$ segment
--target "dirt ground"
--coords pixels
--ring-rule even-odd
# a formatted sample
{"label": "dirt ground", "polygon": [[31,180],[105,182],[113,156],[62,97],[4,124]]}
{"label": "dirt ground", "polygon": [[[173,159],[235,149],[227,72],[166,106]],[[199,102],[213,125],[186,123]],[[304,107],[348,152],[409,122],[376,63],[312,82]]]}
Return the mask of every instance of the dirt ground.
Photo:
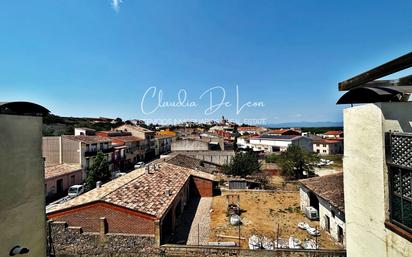
{"label": "dirt ground", "polygon": [[[240,228],[240,236],[246,239],[241,240],[241,246],[248,249],[248,238],[253,234],[269,237],[275,239],[278,226],[279,224],[279,238],[286,239],[293,235],[302,241],[310,236],[306,231],[302,230],[297,227],[298,222],[304,221],[313,227],[317,226],[321,233],[318,239],[321,248],[335,249],[340,248],[334,241],[329,234],[319,229],[319,222],[307,219],[300,210],[299,203],[299,191],[294,192],[236,192],[240,197],[240,208],[245,211],[241,214],[242,224]],[[237,242],[239,239],[219,237],[217,235],[233,236],[237,237],[239,232],[238,227],[230,225],[226,212],[227,204],[226,195],[233,193],[223,192],[221,196],[213,197],[211,217],[211,227],[209,241],[217,241],[224,242],[232,241]]]}

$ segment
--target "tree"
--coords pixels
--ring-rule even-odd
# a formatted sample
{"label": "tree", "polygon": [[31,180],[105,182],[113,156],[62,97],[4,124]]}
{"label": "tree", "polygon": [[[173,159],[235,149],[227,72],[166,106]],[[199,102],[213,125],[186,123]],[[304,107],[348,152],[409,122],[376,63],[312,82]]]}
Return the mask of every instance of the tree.
{"label": "tree", "polygon": [[296,145],[290,144],[286,151],[281,154],[277,159],[277,163],[279,164],[282,169],[282,174],[287,177],[295,179],[299,179],[305,177],[304,173],[306,173],[306,176],[314,176],[314,169],[315,163],[319,160],[315,153],[309,152]]}
{"label": "tree", "polygon": [[258,160],[258,158],[256,154],[249,152],[245,152],[247,153],[238,153],[234,156],[229,164],[223,166],[223,170],[226,174],[244,177],[260,170],[260,164]]}
{"label": "tree", "polygon": [[97,180],[98,181],[102,181],[100,182],[104,183],[110,180],[111,174],[109,169],[109,165],[107,161],[103,152],[99,151],[96,156],[93,163],[89,169],[88,170],[86,178],[86,190],[90,190],[94,188],[95,188]]}

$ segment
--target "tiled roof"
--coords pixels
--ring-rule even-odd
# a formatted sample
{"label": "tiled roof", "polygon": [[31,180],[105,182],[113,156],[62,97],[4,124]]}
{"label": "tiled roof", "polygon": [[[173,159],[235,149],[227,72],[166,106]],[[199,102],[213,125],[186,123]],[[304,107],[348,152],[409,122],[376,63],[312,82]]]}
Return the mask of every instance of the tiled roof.
{"label": "tiled roof", "polygon": [[45,179],[49,179],[55,177],[56,177],[78,171],[78,170],[82,170],[81,169],[80,165],[71,164],[67,164],[63,163],[65,164],[59,164],[45,167]]}
{"label": "tiled roof", "polygon": [[327,132],[323,134],[325,135],[339,135],[343,134],[343,131],[327,131]]}
{"label": "tiled roof", "polygon": [[103,137],[95,136],[77,135],[76,136],[72,135],[66,135],[62,138],[73,140],[82,142],[88,144],[104,142],[111,142],[111,139]]}
{"label": "tiled roof", "polygon": [[274,140],[293,140],[293,139],[301,137],[300,135],[262,135],[260,136],[252,139],[257,139]]}
{"label": "tiled roof", "polygon": [[184,167],[190,169],[191,175],[203,178],[214,181],[217,180],[215,176],[209,173],[207,169],[203,166],[202,165],[202,161],[198,159],[186,155],[180,154],[178,154],[165,161],[167,162],[167,163],[182,167]]}
{"label": "tiled roof", "polygon": [[156,134],[155,137],[156,138],[160,139],[165,138],[172,138],[176,136],[177,135],[168,134],[170,135],[164,134]]}
{"label": "tiled roof", "polygon": [[313,143],[322,144],[331,144],[343,142],[342,141],[342,140],[325,139],[320,139],[318,140],[314,140]]}
{"label": "tiled roof", "polygon": [[307,188],[322,198],[341,211],[344,212],[344,193],[343,176],[343,172],[339,172],[339,173],[317,177],[306,179],[298,181]]}
{"label": "tiled roof", "polygon": [[267,133],[272,134],[279,134],[281,135],[288,132],[297,133],[295,134],[300,134],[300,132],[292,129],[273,129],[275,130],[271,130]]}
{"label": "tiled roof", "polygon": [[[161,218],[162,216],[191,175],[196,176],[202,175],[206,176],[211,174],[202,174],[205,172],[200,172],[182,167],[163,162],[156,165],[158,168],[151,174],[145,172],[143,168],[134,171],[109,182],[103,185],[99,188],[94,189],[64,203],[48,208],[48,214],[93,202],[101,201],[119,206]],[[170,190],[170,195],[165,194],[166,190]]]}
{"label": "tiled roof", "polygon": [[254,126],[246,126],[244,127],[238,127],[238,131],[253,131],[258,130],[258,127]]}
{"label": "tiled roof", "polygon": [[133,130],[141,132],[154,132],[150,130],[139,126],[130,125],[124,124],[126,125],[122,125],[114,129],[119,130],[124,130],[128,131]]}
{"label": "tiled roof", "polygon": [[114,140],[119,140],[125,142],[129,142],[142,141],[146,139],[142,138],[133,136],[117,136],[112,138]]}

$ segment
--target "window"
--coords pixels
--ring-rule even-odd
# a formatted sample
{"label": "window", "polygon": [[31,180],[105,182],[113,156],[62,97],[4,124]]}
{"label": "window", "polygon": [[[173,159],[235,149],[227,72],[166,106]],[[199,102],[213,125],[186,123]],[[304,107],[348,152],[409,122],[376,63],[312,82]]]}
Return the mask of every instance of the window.
{"label": "window", "polygon": [[88,167],[89,169],[90,161],[87,157],[85,165],[86,170]]}
{"label": "window", "polygon": [[408,169],[399,168],[395,167],[391,167],[389,172],[390,192],[390,209],[391,221],[402,228],[412,233],[412,193],[411,195],[412,178],[411,180],[412,171]]}
{"label": "window", "polygon": [[73,185],[75,184],[75,175],[71,175],[70,180],[70,184]]}

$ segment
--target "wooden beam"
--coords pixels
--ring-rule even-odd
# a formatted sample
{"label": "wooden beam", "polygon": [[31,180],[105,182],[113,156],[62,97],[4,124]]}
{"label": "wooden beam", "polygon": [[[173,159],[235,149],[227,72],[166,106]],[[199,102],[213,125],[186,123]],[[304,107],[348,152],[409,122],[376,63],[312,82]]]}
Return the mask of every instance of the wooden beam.
{"label": "wooden beam", "polygon": [[377,67],[365,72],[347,80],[343,81],[339,83],[339,91],[345,91],[380,78],[402,70],[412,67],[412,51],[407,54],[397,58]]}

